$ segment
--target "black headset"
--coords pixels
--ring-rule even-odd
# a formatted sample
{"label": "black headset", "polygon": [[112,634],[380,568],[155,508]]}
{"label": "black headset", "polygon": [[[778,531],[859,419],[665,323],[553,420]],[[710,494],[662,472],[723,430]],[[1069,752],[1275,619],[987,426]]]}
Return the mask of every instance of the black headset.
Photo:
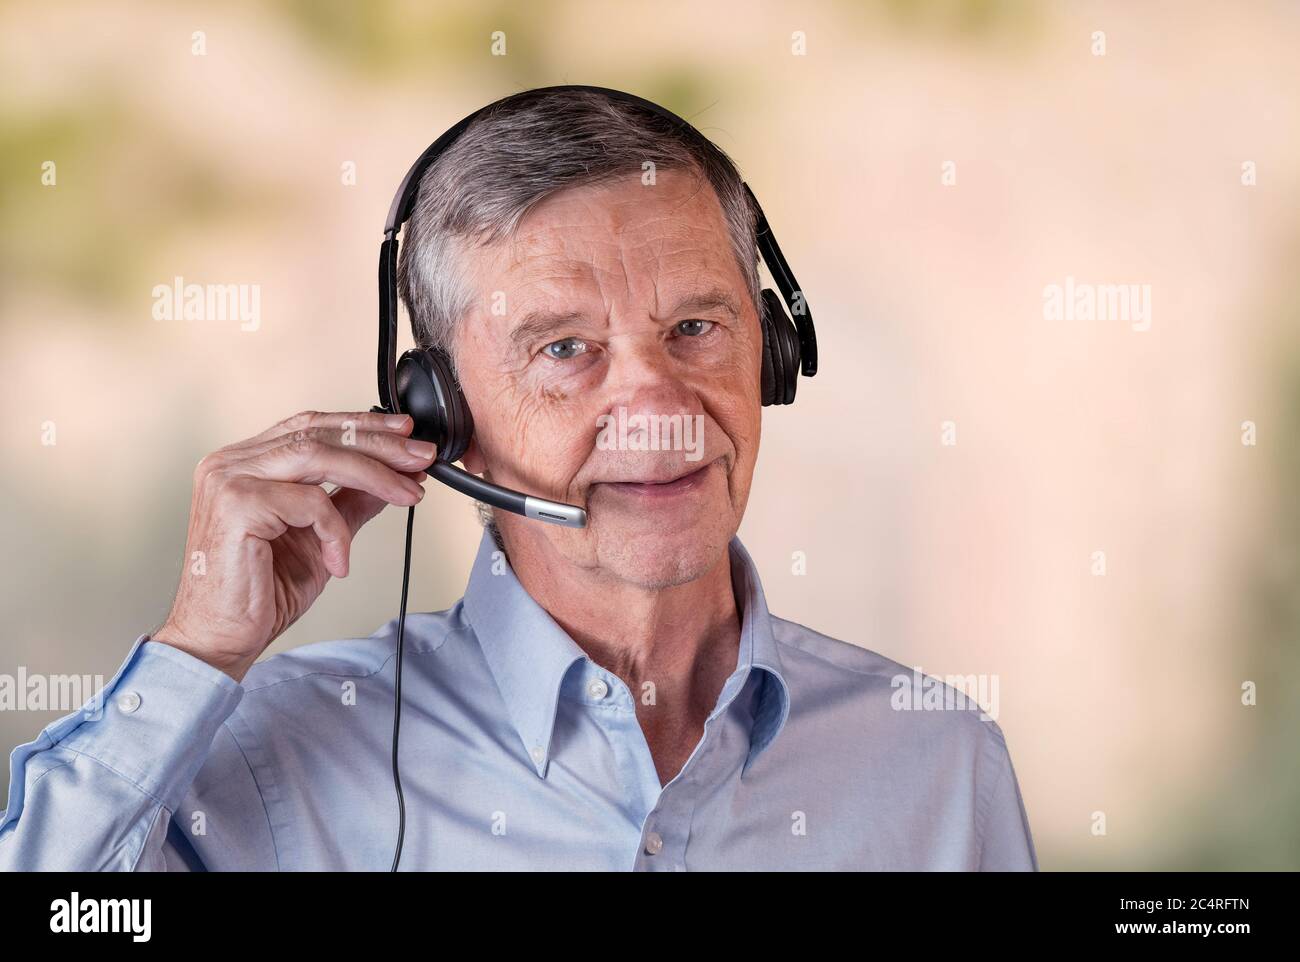
{"label": "black headset", "polygon": [[[587,518],[583,508],[528,495],[487,482],[453,465],[463,456],[474,434],[473,419],[448,357],[439,349],[415,348],[396,358],[398,315],[398,233],[412,214],[423,174],[479,116],[512,98],[506,97],[475,111],[439,137],[415,162],[401,182],[387,217],[379,258],[378,411],[409,414],[414,420],[413,436],[436,444],[438,455],[428,472],[451,488],[502,510],[569,527],[585,527]],[[815,376],[817,368],[816,334],[807,302],[749,185],[742,185],[756,217],[755,244],[781,292],[781,296],[766,288],[761,291],[762,363],[761,387],[763,405],[790,404],[795,399],[798,375]],[[626,92],[586,85],[563,85],[533,89],[528,94],[586,90],[643,108],[671,122],[695,139],[707,140],[685,120],[656,104]],[[794,315],[793,323],[780,297]]]}
{"label": "black headset", "polygon": [[[419,158],[404,177],[389,212],[380,249],[379,270],[378,391],[380,403],[372,411],[409,414],[414,422],[412,436],[436,444],[438,456],[427,472],[455,490],[493,506],[531,518],[570,527],[586,527],[587,513],[583,508],[520,493],[483,480],[454,465],[465,453],[474,434],[473,418],[446,354],[438,349],[415,348],[396,357],[398,310],[398,232],[410,217],[423,174],[480,115],[512,98],[506,97],[475,111],[439,137]],[[762,362],[761,388],[763,405],[790,404],[794,401],[799,373],[811,378],[817,371],[816,334],[806,300],[752,191],[742,184],[755,216],[755,243],[795,320],[772,289],[761,290]],[[399,867],[404,838],[405,812],[398,757],[404,629],[409,587],[414,506],[408,510],[400,610],[397,623],[392,766],[400,822],[391,871]],[[671,122],[689,135],[707,143],[707,139],[681,118],[654,103],[625,92],[594,86],[564,85],[533,89],[530,94],[586,90],[641,107]]]}

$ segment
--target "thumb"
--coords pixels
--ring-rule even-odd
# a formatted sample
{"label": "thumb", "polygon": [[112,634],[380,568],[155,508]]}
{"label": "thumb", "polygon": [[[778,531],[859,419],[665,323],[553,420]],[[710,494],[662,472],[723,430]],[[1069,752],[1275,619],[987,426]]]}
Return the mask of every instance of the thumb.
{"label": "thumb", "polygon": [[[352,535],[356,534],[359,529],[375,517],[387,506],[388,502],[362,490],[343,487],[333,492],[330,496],[335,506],[347,524]],[[419,483],[423,481],[427,476],[423,471],[404,475]]]}
{"label": "thumb", "polygon": [[348,526],[351,533],[355,535],[361,527],[378,515],[388,503],[364,491],[348,488],[341,488],[331,494],[331,499]]}

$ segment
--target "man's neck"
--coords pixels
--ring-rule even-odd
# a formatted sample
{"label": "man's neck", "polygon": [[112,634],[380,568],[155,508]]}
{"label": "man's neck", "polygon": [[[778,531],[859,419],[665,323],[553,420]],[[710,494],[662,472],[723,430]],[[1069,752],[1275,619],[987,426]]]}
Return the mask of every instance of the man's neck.
{"label": "man's neck", "polygon": [[637,715],[663,784],[676,775],[701,737],[705,720],[716,704],[720,690],[737,663],[741,621],[732,584],[729,549],[700,578],[675,586],[653,589],[614,578],[601,569],[577,567],[548,551],[550,545],[529,539],[523,544],[510,544],[510,561],[521,584],[594,662],[622,679],[636,701]]}

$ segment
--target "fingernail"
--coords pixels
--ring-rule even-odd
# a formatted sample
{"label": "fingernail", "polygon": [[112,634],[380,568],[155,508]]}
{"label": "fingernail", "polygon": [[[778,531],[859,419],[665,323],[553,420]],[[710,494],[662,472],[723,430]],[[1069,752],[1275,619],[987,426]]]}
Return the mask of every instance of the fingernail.
{"label": "fingernail", "polygon": [[424,441],[411,439],[406,442],[406,448],[408,452],[414,456],[424,459],[432,459],[436,452],[436,448],[434,444]]}
{"label": "fingernail", "polygon": [[407,426],[409,416],[405,415],[391,415],[384,418],[386,427],[396,430],[400,430]]}

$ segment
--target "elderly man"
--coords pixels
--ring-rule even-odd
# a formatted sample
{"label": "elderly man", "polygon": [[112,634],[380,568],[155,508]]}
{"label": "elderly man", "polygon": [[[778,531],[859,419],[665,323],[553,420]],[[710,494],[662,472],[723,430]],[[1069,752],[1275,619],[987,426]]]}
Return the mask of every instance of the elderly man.
{"label": "elderly man", "polygon": [[[586,527],[562,528],[504,512],[490,513],[464,598],[449,610],[406,618],[401,755],[406,817],[402,869],[776,870],[787,869],[1036,869],[1034,847],[1007,747],[999,727],[976,708],[914,710],[910,668],[770,614],[754,563],[737,538],[760,446],[762,342],[754,215],[734,166],[713,144],[669,130],[650,112],[587,92],[518,94],[477,118],[421,178],[401,263],[401,289],[420,343],[447,351],[476,424],[464,467],[497,483],[587,508]],[[196,471],[186,554],[188,566],[165,624],[139,640],[106,690],[102,716],[89,707],[54,724],[13,754],[11,798],[0,824],[0,867],[23,869],[388,869],[397,834],[388,737],[397,667],[395,622],[368,638],[311,645],[254,664],[268,645],[309,608],[331,578],[347,575],[352,536],[387,505],[414,506],[436,452],[403,414],[302,413],[204,458]],[[596,443],[600,425],[637,416],[686,418],[701,428],[694,450]]]}

